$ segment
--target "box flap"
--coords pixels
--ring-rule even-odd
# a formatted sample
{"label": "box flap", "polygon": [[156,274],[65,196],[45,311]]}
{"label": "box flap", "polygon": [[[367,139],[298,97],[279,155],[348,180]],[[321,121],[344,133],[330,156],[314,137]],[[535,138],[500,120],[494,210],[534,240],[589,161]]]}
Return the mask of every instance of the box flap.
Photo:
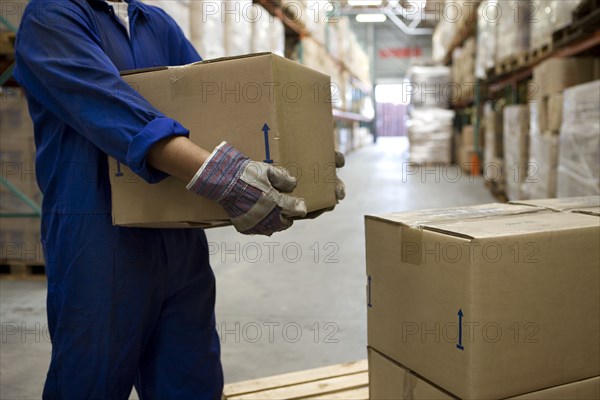
{"label": "box flap", "polygon": [[433,209],[411,211],[407,212],[391,213],[378,216],[374,215],[367,215],[366,218],[386,221],[406,226],[413,227],[423,228],[431,224],[435,223],[473,219],[490,218],[542,211],[542,208],[534,208],[527,206],[518,206],[499,203],[494,203],[485,205],[461,207]]}
{"label": "box flap", "polygon": [[195,65],[202,64],[206,64],[238,59],[262,56],[266,56],[270,55],[280,57],[270,52],[261,52],[259,53],[253,53],[242,55],[230,56],[226,57],[222,57],[214,59],[208,59],[184,65],[178,66],[166,66],[152,67],[129,70],[121,71],[119,75],[124,76],[142,73],[158,71],[168,69],[184,69]]}
{"label": "box flap", "polygon": [[537,207],[541,207],[560,212],[565,211],[571,211],[575,212],[580,211],[595,215],[599,215],[600,207],[600,196],[584,196],[580,197],[575,197],[555,199],[543,199],[523,201],[513,201],[509,204],[520,205],[525,205]]}
{"label": "box flap", "polygon": [[417,211],[404,213],[395,213],[379,216],[367,216],[366,218],[384,221],[418,229],[432,231],[448,235],[469,239],[497,237],[574,229],[597,226],[597,221],[581,214],[576,216],[572,213],[545,219],[544,214],[552,211],[541,207],[525,205],[501,204],[490,204],[479,206]]}

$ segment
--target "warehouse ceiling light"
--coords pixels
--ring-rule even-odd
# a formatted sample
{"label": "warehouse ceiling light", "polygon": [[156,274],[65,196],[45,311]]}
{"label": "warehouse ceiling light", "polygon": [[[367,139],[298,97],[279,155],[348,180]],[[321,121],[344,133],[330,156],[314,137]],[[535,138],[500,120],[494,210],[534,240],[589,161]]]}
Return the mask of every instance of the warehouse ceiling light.
{"label": "warehouse ceiling light", "polygon": [[351,6],[380,6],[382,2],[382,0],[348,0],[348,4]]}
{"label": "warehouse ceiling light", "polygon": [[387,18],[386,15],[382,14],[360,14],[356,15],[356,21],[359,22],[385,22]]}

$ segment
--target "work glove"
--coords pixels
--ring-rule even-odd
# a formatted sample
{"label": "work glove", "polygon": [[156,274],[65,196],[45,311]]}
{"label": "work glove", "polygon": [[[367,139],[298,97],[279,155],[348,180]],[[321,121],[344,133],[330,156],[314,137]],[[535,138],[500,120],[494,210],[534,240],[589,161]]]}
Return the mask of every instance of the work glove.
{"label": "work glove", "polygon": [[293,223],[292,218],[306,216],[306,206],[304,200],[285,194],[293,191],[297,184],[296,178],[290,175],[286,169],[251,160],[226,142],[222,142],[211,154],[188,184],[187,189],[195,193],[216,201],[223,206],[235,228],[243,234],[257,234],[270,236],[274,233],[289,228]]}
{"label": "work glove", "polygon": [[[336,189],[335,194],[336,192],[336,196],[338,203],[345,198],[346,193],[345,190],[345,185],[341,179],[337,178]],[[335,151],[335,162],[336,168],[341,168],[345,166],[345,159],[344,155],[340,152],[339,151]]]}
{"label": "work glove", "polygon": [[[337,179],[335,191],[336,198],[338,203],[345,198],[346,194],[344,182],[340,178],[335,178]],[[345,158],[343,154],[339,151],[335,151],[335,164],[336,168],[341,168],[345,166]],[[306,218],[311,219],[316,218],[326,212],[331,211],[336,207],[334,206],[328,208],[322,209],[308,213]]]}

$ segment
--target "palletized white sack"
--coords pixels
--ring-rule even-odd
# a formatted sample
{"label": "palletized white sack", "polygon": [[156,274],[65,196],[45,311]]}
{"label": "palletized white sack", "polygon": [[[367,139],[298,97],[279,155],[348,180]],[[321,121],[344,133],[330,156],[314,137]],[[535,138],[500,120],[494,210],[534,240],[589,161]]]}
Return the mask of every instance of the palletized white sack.
{"label": "palletized white sack", "polygon": [[222,9],[221,2],[216,1],[190,0],[190,21],[191,41],[192,43],[203,59],[213,59],[225,56],[225,35],[224,23],[222,20]]}
{"label": "palletized white sack", "polygon": [[504,143],[504,155],[506,166],[506,194],[509,200],[523,200],[522,185],[528,174],[529,148],[529,107],[525,105],[512,105],[504,108],[504,119],[503,123],[504,133],[503,137]]}
{"label": "palletized white sack", "polygon": [[285,30],[283,22],[278,18],[274,18],[271,25],[270,40],[270,51],[273,53],[283,57],[285,56]]}
{"label": "palletized white sack", "polygon": [[266,9],[256,3],[250,9],[250,20],[252,29],[251,48],[251,53],[265,52],[272,51],[271,36],[271,30],[274,23],[274,19]]}
{"label": "palletized white sack", "polygon": [[188,40],[191,40],[190,13],[190,2],[195,0],[143,0],[144,3],[161,8],[170,16],[172,17],[181,29]]}
{"label": "palletized white sack", "polygon": [[487,69],[491,68],[495,65],[496,37],[497,22],[490,18],[485,18],[489,9],[492,13],[497,4],[497,0],[486,0],[478,7],[478,17],[477,46],[476,58],[475,77],[481,79],[485,79],[487,75],[486,73]]}
{"label": "palletized white sack", "polygon": [[242,55],[251,53],[252,23],[252,14],[255,10],[251,0],[226,0],[219,3],[222,8],[222,16],[225,23],[225,52],[227,56],[231,56]]}
{"label": "palletized white sack", "polygon": [[523,0],[503,1],[498,1],[499,15],[494,19],[498,24],[497,30],[496,53],[496,62],[502,62],[507,58],[521,52],[529,50],[530,36],[530,26],[535,18],[531,14],[526,12],[531,6],[530,0]]}

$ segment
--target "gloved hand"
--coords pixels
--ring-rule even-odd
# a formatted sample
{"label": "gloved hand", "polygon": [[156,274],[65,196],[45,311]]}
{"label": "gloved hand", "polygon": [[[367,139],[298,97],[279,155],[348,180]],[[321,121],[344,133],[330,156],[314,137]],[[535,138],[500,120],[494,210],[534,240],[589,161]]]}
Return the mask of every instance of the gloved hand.
{"label": "gloved hand", "polygon": [[284,193],[289,193],[296,187],[297,181],[283,168],[251,160],[226,142],[222,142],[213,152],[189,183],[187,189],[200,195],[216,201],[224,207],[234,226],[240,232],[246,234],[259,234],[269,236],[274,233],[289,228],[292,224],[292,217],[304,217],[306,213],[306,206],[304,200]]}
{"label": "gloved hand", "polygon": [[[345,185],[341,179],[337,178],[336,191],[336,197],[338,201],[338,202],[344,199],[346,194],[345,189]],[[336,168],[341,168],[345,166],[345,159],[344,155],[340,152],[339,151],[335,151],[335,162]]]}
{"label": "gloved hand", "polygon": [[[346,197],[345,185],[341,179],[337,178],[336,187],[335,192],[338,203]],[[306,218],[311,219],[317,218],[324,213],[333,210],[335,206],[311,212],[306,215]],[[343,154],[339,151],[335,151],[335,164],[336,168],[340,168],[344,167],[345,163],[345,158]]]}

